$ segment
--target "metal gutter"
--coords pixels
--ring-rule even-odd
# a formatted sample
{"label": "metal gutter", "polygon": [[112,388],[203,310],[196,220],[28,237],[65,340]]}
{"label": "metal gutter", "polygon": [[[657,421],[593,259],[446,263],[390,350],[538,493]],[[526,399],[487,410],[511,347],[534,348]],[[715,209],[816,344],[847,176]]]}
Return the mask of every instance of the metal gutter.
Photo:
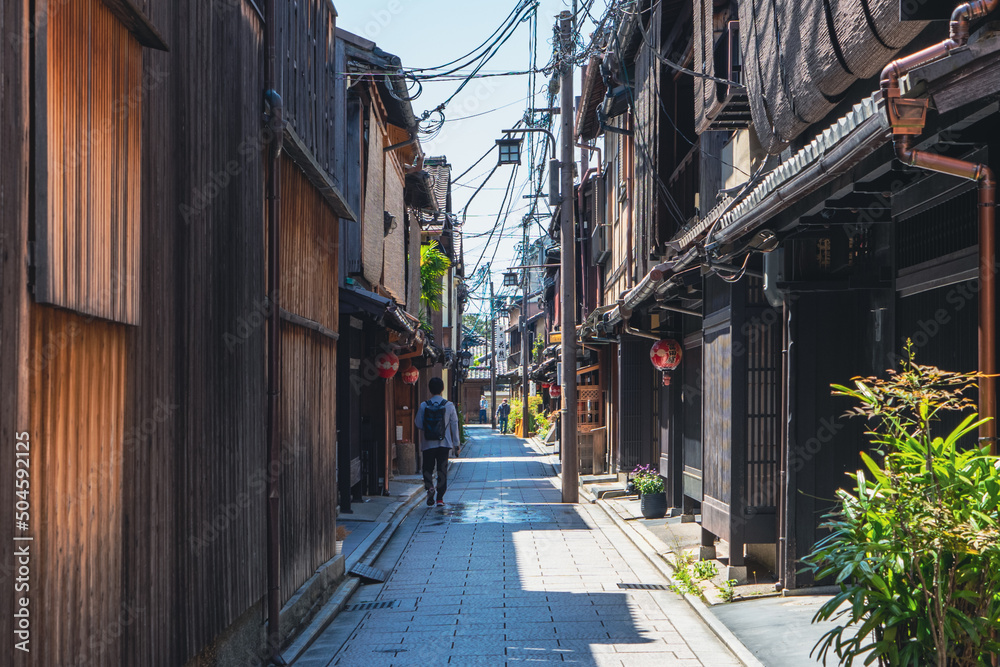
{"label": "metal gutter", "polygon": [[605,325],[613,325],[622,320],[630,317],[634,309],[650,298],[663,283],[667,279],[699,257],[697,251],[692,247],[682,255],[670,261],[657,265],[631,290],[625,294],[616,307],[609,312],[605,319]]}

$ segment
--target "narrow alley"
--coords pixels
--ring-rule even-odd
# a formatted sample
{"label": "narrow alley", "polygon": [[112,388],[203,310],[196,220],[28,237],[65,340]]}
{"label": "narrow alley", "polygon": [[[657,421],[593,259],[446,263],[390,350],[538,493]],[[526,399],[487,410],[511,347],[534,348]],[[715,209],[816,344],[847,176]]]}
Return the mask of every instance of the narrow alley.
{"label": "narrow alley", "polygon": [[330,626],[295,663],[296,667],[418,665],[500,665],[543,661],[600,666],[681,665],[725,667],[741,664],[681,598],[668,590],[666,581],[600,510],[590,505],[561,505],[558,479],[552,466],[520,438],[491,434],[488,428],[472,426],[472,441],[453,463],[445,508],[418,506],[403,523],[374,566],[389,573],[386,583],[362,586]]}

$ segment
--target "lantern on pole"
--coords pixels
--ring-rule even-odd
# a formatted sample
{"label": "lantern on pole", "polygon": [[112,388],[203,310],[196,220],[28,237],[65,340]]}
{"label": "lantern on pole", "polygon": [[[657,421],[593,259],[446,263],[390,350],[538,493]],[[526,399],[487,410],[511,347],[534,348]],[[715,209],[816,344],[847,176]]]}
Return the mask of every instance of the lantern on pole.
{"label": "lantern on pole", "polygon": [[390,379],[394,377],[399,368],[399,360],[397,356],[391,352],[387,351],[381,353],[375,357],[374,363],[380,377],[384,379]]}
{"label": "lantern on pole", "polygon": [[682,347],[676,340],[670,339],[663,339],[654,343],[650,351],[650,358],[653,365],[659,370],[663,372],[663,386],[669,386],[671,381],[670,372],[679,366],[682,356]]}
{"label": "lantern on pole", "polygon": [[405,383],[411,385],[416,384],[419,379],[419,370],[414,366],[410,365],[402,371],[402,378]]}
{"label": "lantern on pole", "polygon": [[561,386],[557,384],[553,384],[549,389],[549,393],[552,398],[560,398],[562,393]]}

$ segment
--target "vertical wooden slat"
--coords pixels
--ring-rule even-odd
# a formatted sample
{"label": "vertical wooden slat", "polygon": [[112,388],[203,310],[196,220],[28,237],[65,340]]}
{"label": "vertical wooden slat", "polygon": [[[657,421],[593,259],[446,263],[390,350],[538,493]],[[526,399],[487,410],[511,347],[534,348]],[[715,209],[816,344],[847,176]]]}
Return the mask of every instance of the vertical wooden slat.
{"label": "vertical wooden slat", "polygon": [[37,140],[40,184],[36,198],[38,215],[36,219],[38,245],[35,294],[37,300],[107,319],[134,324],[138,322],[136,291],[139,279],[134,240],[138,238],[139,160],[139,107],[129,96],[141,94],[141,47],[100,0],[59,4],[45,21],[39,51],[44,50],[45,77],[38,81],[38,107],[45,138]]}
{"label": "vertical wooden slat", "polygon": [[[67,311],[36,305],[31,307],[32,357],[43,362],[36,365],[28,378],[32,398],[30,426],[32,438],[41,449],[36,463],[39,546],[43,551],[37,574],[40,608],[35,629],[45,639],[41,664],[74,664],[84,655],[90,665],[118,665],[118,641],[106,631],[117,622],[120,602],[121,479],[119,469],[124,401],[125,330],[121,325],[88,320]],[[66,343],[71,332],[74,337],[71,344]]]}

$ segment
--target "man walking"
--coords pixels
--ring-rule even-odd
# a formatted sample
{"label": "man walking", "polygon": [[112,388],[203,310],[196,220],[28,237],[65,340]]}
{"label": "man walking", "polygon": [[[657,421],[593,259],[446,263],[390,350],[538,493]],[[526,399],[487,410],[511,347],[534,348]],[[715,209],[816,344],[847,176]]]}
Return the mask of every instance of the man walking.
{"label": "man walking", "polygon": [[480,414],[479,418],[480,424],[485,424],[487,419],[487,415],[489,407],[489,404],[484,394],[480,402]]}
{"label": "man walking", "polygon": [[[427,491],[427,505],[444,506],[443,497],[447,488],[447,476],[448,456],[451,449],[459,447],[460,439],[457,412],[454,404],[443,399],[444,382],[436,377],[429,380],[428,387],[433,397],[419,405],[415,419],[415,426],[421,430],[421,449],[423,460],[422,468],[425,487]],[[435,466],[437,470],[437,481],[436,490],[433,480]]]}
{"label": "man walking", "polygon": [[506,434],[508,427],[508,419],[510,414],[511,408],[508,402],[508,399],[503,399],[502,403],[497,410],[497,416],[500,423],[501,434]]}

